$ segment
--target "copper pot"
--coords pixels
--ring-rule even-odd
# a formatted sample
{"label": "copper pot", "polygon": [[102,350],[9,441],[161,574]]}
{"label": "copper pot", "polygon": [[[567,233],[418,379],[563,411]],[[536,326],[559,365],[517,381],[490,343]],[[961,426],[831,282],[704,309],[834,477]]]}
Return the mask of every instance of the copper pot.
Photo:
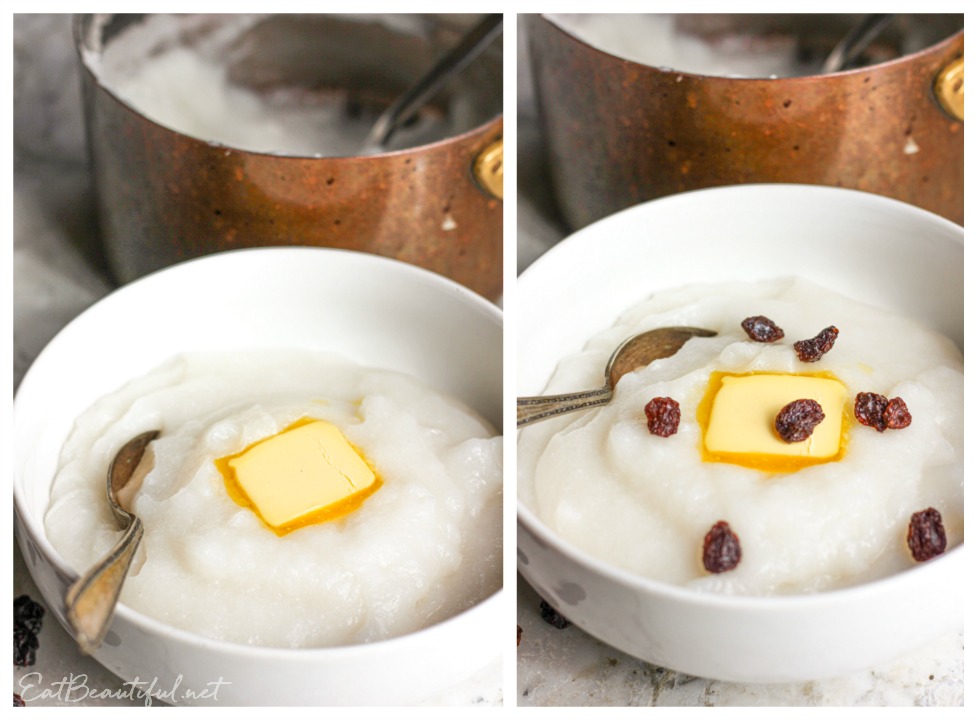
{"label": "copper pot", "polygon": [[[75,39],[82,62],[84,104],[103,238],[110,267],[120,281],[127,281],[174,262],[212,252],[245,247],[298,244],[358,250],[400,259],[448,276],[494,300],[502,292],[502,65],[501,38],[424,110],[451,117],[461,105],[464,118],[452,120],[450,136],[415,147],[375,154],[343,157],[284,156],[220,145],[165,127],[120,100],[93,69],[100,55],[139,15],[101,16],[86,15],[75,18]],[[431,65],[476,17],[400,16],[396,29],[375,19],[324,15],[297,16],[273,15],[256,23],[234,64],[235,81],[291,93],[300,103],[323,92],[346,93],[357,110],[379,111]],[[195,38],[182,36],[178,41],[192,43]]]}
{"label": "copper pot", "polygon": [[[574,229],[641,201],[688,190],[741,183],[810,183],[860,189],[903,200],[963,223],[963,17],[959,15],[899,16],[874,45],[879,54],[893,58],[853,70],[824,75],[754,79],[707,76],[654,67],[613,56],[579,39],[545,16],[534,16],[527,21],[529,55],[555,194],[565,219]],[[788,34],[804,38],[811,53],[827,53],[860,16],[782,14],[678,16],[678,29],[705,38],[747,33],[759,38]],[[909,30],[921,48],[909,51],[903,42]]]}

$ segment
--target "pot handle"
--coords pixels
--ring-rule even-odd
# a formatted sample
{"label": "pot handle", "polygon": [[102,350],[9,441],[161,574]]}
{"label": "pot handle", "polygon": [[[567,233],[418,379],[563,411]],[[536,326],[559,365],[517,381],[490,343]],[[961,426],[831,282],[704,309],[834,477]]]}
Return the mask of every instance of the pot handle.
{"label": "pot handle", "polygon": [[500,200],[503,196],[503,139],[500,137],[493,141],[476,156],[473,162],[472,169],[476,184],[486,193]]}
{"label": "pot handle", "polygon": [[964,121],[964,58],[960,57],[947,64],[936,76],[934,84],[934,92],[940,106],[950,117],[960,122]]}

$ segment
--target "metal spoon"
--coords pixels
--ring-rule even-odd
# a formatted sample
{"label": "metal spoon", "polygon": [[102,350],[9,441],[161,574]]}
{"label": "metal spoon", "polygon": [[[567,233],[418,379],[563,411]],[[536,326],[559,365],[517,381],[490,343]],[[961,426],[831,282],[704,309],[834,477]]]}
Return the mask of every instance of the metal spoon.
{"label": "metal spoon", "polygon": [[665,327],[651,330],[632,336],[619,345],[610,356],[605,372],[606,383],[603,388],[569,394],[517,398],[517,428],[525,425],[569,412],[605,404],[611,400],[615,386],[623,375],[648,365],[655,360],[673,356],[691,337],[711,337],[716,335],[715,331],[692,327]]}
{"label": "metal spoon", "polygon": [[503,14],[489,14],[465,34],[457,44],[449,51],[420,79],[399,96],[375,121],[363,145],[363,153],[381,152],[392,134],[403,122],[409,119],[449,81],[466,68],[495,38],[502,29]]}
{"label": "metal spoon", "polygon": [[821,71],[824,75],[847,70],[851,65],[892,21],[894,14],[869,14],[864,17],[833,49],[824,61]]}
{"label": "metal spoon", "polygon": [[117,453],[108,470],[106,488],[109,503],[121,527],[126,529],[125,534],[101,561],[72,584],[66,595],[67,616],[82,653],[91,654],[100,646],[110,623],[123,584],[143,534],[143,526],[139,518],[122,508],[119,502],[119,493],[128,484],[141,460],[148,444],[159,436],[160,430],[140,434],[125,444]]}

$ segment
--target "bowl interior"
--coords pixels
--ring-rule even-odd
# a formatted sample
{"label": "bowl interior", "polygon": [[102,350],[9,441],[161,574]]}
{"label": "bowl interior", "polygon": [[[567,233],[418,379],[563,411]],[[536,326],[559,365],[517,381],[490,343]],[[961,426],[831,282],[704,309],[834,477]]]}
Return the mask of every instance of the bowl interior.
{"label": "bowl interior", "polygon": [[[745,281],[799,275],[853,298],[909,316],[946,335],[963,349],[963,229],[937,216],[897,201],[856,191],[800,185],[757,185],[701,190],[649,202],[590,225],[548,251],[521,276],[518,285],[518,395],[538,395],[562,358],[580,350],[591,337],[611,326],[621,313],[660,289],[698,283]],[[586,631],[634,655],[687,673],[740,681],[767,682],[831,677],[867,667],[924,643],[960,620],[963,547],[954,548],[937,560],[887,578],[849,588],[808,595],[769,597],[715,595],[639,577],[589,556],[554,533],[524,502],[517,502],[521,570],[532,585]],[[924,594],[945,604],[934,622],[914,604]]]}
{"label": "bowl interior", "polygon": [[498,429],[502,427],[502,314],[496,306],[442,276],[399,262],[361,253],[315,248],[277,248],[246,250],[209,256],[152,274],[108,296],[74,320],[41,353],[24,378],[15,400],[16,427],[15,494],[29,531],[49,558],[60,564],[56,551],[44,540],[43,519],[61,447],[76,417],[98,398],[159,365],[164,359],[183,351],[295,348],[337,353],[358,364],[402,371],[467,403]]}
{"label": "bowl interior", "polygon": [[842,294],[915,319],[945,335],[963,349],[963,228],[935,215],[900,202],[862,192],[804,185],[748,185],[695,191],[648,202],[592,224],[558,244],[527,269],[519,279],[518,392],[522,395],[538,394],[562,357],[579,350],[592,336],[610,326],[622,312],[659,289],[701,282],[748,281],[799,274]]}

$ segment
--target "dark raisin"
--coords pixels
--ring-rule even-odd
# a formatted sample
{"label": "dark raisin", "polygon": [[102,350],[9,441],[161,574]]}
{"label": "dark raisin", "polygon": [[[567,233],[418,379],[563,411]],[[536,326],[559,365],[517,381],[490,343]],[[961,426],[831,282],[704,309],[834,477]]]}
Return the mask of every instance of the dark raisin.
{"label": "dark raisin", "polygon": [[722,573],[733,569],[739,564],[741,557],[741,550],[738,537],[730,528],[726,521],[717,521],[704,538],[703,553],[703,564],[706,570],[711,573]]}
{"label": "dark raisin", "polygon": [[677,433],[681,416],[679,403],[668,397],[655,397],[644,408],[649,432],[660,437],[667,437]]}
{"label": "dark raisin", "polygon": [[934,507],[912,514],[908,529],[907,542],[914,559],[919,562],[923,562],[943,553],[946,548],[946,537],[940,513]]}
{"label": "dark raisin", "polygon": [[831,326],[822,330],[818,335],[811,339],[795,342],[793,346],[797,355],[802,362],[814,362],[818,360],[833,347],[834,343],[838,336],[839,332],[836,327]]}
{"label": "dark raisin", "polygon": [[25,707],[26,704],[22,697],[16,693],[13,693],[13,707]]}
{"label": "dark raisin", "polygon": [[13,635],[13,662],[15,666],[24,667],[35,665],[36,660],[36,651],[39,645],[37,635],[31,632],[23,625],[19,625],[15,624]]}
{"label": "dark raisin", "polygon": [[14,658],[14,665],[24,667],[32,665],[36,662],[36,651],[39,645],[37,636],[41,629],[45,609],[26,595],[22,595],[14,600],[13,654]]}
{"label": "dark raisin", "polygon": [[517,628],[517,646],[519,647],[521,640],[523,631],[521,626],[518,623]]}
{"label": "dark raisin", "polygon": [[884,415],[888,402],[886,397],[879,394],[867,392],[861,392],[856,395],[854,406],[854,415],[861,424],[874,428],[881,433],[886,429],[887,425]]}
{"label": "dark raisin", "polygon": [[40,633],[43,617],[45,613],[44,607],[31,599],[28,595],[22,595],[14,600],[14,622],[23,624],[34,634]]}
{"label": "dark raisin", "polygon": [[790,443],[800,442],[809,438],[812,434],[816,426],[824,420],[825,416],[820,404],[812,399],[800,399],[789,403],[781,409],[775,420],[775,429],[778,434],[785,442]]}
{"label": "dark raisin", "polygon": [[564,629],[571,626],[571,622],[557,611],[550,605],[545,600],[541,600],[540,608],[541,616],[546,622],[558,629]]}
{"label": "dark raisin", "polygon": [[766,343],[774,342],[783,338],[784,334],[783,330],[767,317],[763,316],[751,316],[742,321],[741,325],[751,340]]}
{"label": "dark raisin", "polygon": [[882,416],[887,429],[902,429],[907,427],[911,424],[912,418],[905,402],[902,398],[897,397],[888,401]]}

